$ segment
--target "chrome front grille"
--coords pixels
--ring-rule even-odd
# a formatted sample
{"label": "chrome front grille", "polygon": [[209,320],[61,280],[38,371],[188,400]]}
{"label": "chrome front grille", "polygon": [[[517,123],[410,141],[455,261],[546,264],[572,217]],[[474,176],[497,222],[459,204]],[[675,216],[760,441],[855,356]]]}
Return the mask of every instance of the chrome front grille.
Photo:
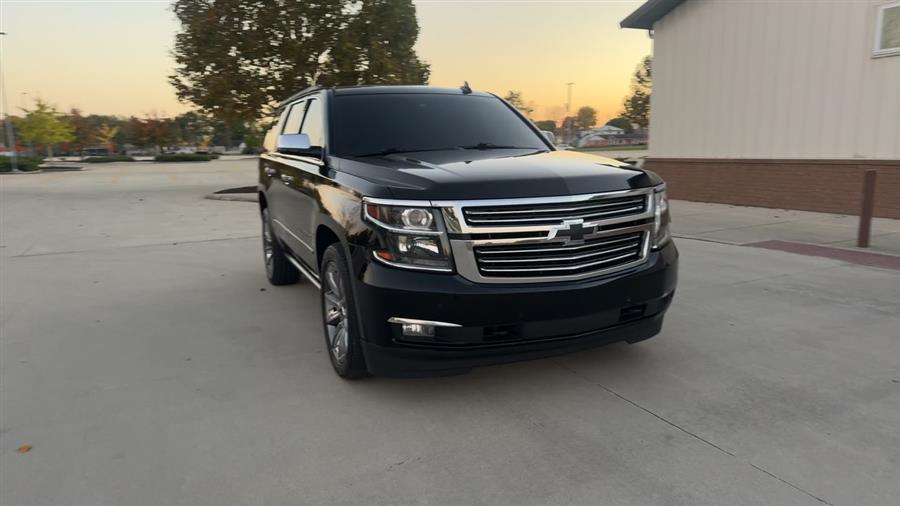
{"label": "chrome front grille", "polygon": [[540,277],[578,274],[613,268],[634,262],[641,258],[644,240],[647,232],[633,232],[624,234],[586,239],[583,244],[567,245],[563,242],[546,242],[542,244],[501,245],[473,247],[478,270],[482,276],[497,277],[518,277],[523,276]]}
{"label": "chrome front grille", "polygon": [[555,197],[457,201],[430,201],[431,206],[442,208],[457,273],[472,281],[482,283],[529,283],[584,279],[609,274],[638,266],[648,259],[654,220],[653,187],[633,190]]}
{"label": "chrome front grille", "polygon": [[590,221],[640,214],[647,210],[648,200],[645,195],[628,195],[630,196],[607,198],[599,197],[579,202],[536,203],[515,206],[467,207],[462,210],[467,223],[474,226],[491,225],[542,224],[559,224],[568,220],[579,219]]}

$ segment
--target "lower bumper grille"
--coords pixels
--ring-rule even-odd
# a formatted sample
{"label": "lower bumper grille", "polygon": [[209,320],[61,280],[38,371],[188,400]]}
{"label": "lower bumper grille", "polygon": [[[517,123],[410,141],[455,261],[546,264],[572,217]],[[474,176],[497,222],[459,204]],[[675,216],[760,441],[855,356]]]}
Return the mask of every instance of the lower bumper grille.
{"label": "lower bumper grille", "polygon": [[582,243],[572,244],[544,241],[539,244],[521,244],[478,246],[474,248],[476,262],[479,273],[485,277],[550,277],[576,275],[581,275],[613,269],[641,260],[647,233],[643,231],[585,239]]}

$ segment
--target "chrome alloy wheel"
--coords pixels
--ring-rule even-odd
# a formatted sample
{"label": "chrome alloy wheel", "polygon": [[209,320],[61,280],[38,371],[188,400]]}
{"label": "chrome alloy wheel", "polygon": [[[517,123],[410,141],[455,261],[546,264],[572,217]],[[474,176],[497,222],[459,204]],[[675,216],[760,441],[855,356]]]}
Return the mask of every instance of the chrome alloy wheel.
{"label": "chrome alloy wheel", "polygon": [[328,338],[329,351],[335,363],[342,364],[346,359],[349,346],[348,320],[350,316],[347,309],[347,300],[344,286],[337,265],[332,261],[327,264],[324,270],[324,282],[322,286],[324,302],[323,307],[326,330]]}
{"label": "chrome alloy wheel", "polygon": [[274,238],[268,218],[268,214],[264,213],[262,217],[262,225],[263,247],[266,272],[271,278],[274,268]]}

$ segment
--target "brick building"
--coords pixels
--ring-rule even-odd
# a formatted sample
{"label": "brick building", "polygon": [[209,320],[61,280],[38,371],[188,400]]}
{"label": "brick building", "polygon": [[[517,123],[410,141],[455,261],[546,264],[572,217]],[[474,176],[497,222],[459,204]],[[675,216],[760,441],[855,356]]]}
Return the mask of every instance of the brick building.
{"label": "brick building", "polygon": [[653,86],[649,150],[646,166],[667,179],[671,197],[692,200],[852,214],[859,212],[864,169],[878,169],[875,216],[900,218],[900,0],[775,1],[697,0],[650,0],[621,22],[621,27],[648,30],[653,39]]}

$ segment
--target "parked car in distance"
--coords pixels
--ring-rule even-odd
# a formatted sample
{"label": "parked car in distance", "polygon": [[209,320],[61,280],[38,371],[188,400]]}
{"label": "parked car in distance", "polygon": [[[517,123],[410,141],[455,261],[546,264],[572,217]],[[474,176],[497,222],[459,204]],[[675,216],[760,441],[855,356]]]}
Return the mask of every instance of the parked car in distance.
{"label": "parked car in distance", "polygon": [[556,137],[554,133],[550,131],[544,130],[540,130],[541,134],[552,144],[556,144]]}
{"label": "parked car in distance", "polygon": [[526,118],[497,96],[468,89],[374,86],[305,89],[282,103],[259,160],[259,200],[266,274],[272,285],[292,284],[304,277],[319,289],[324,338],[333,369],[345,379],[367,375],[410,376],[460,373],[473,367],[571,352],[615,341],[637,342],[658,334],[676,289],[678,252],[670,237],[668,206],[664,182],[654,173],[592,155],[557,150]]}

